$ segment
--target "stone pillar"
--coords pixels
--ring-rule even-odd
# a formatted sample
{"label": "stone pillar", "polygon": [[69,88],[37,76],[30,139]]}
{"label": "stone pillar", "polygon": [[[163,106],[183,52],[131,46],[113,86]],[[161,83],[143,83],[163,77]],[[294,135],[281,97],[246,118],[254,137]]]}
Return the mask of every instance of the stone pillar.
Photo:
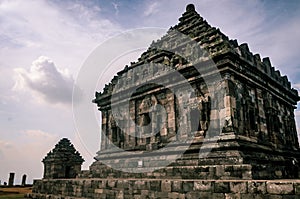
{"label": "stone pillar", "polygon": [[14,181],[15,173],[10,173],[9,175],[9,179],[8,186],[13,186],[14,185]]}
{"label": "stone pillar", "polygon": [[108,123],[107,128],[108,126],[107,130],[108,132],[107,137],[108,139],[106,145],[106,149],[112,148],[111,147],[112,142],[113,144],[112,139],[113,141],[112,136],[113,132],[112,127],[113,129],[113,123],[114,121],[112,117],[112,111],[110,110],[108,110]]}
{"label": "stone pillar", "polygon": [[224,89],[224,94],[222,91],[218,90],[217,92],[221,92],[220,99],[222,101],[219,105],[220,115],[220,124],[222,128],[222,132],[225,133],[233,133],[234,129],[233,122],[234,114],[236,107],[235,89],[235,85],[231,79],[231,74],[225,74],[224,79],[221,85],[222,85],[222,89]]}
{"label": "stone pillar", "polygon": [[299,148],[299,144],[298,140],[297,131],[295,119],[295,116],[292,108],[291,112],[290,123],[291,127],[290,125],[291,132],[290,133],[292,137],[292,142],[293,148],[294,146],[297,150]]}
{"label": "stone pillar", "polygon": [[108,133],[107,130],[108,132],[108,114],[107,110],[102,110],[102,122],[101,137],[101,146],[100,150],[105,150],[107,148],[106,137]]}
{"label": "stone pillar", "polygon": [[265,140],[268,136],[266,120],[267,120],[265,110],[263,101],[264,101],[263,97],[263,93],[264,91],[260,89],[256,89],[257,93],[257,97],[258,111],[259,122],[258,129],[262,134],[262,138],[261,139]]}
{"label": "stone pillar", "polygon": [[[124,143],[127,149],[129,148],[133,148],[135,145],[135,137],[133,136],[135,131],[135,113],[136,109],[135,104],[136,104],[135,100],[130,100],[129,105],[129,117],[127,126],[128,128],[128,132],[125,132],[125,143]],[[134,125],[131,125],[132,124]]]}
{"label": "stone pillar", "polygon": [[24,186],[26,185],[26,179],[27,175],[25,173],[22,177],[22,181],[21,185]]}
{"label": "stone pillar", "polygon": [[167,97],[168,101],[167,108],[167,119],[168,117],[167,124],[168,124],[167,129],[168,129],[167,134],[167,139],[170,140],[174,140],[176,135],[175,129],[176,131],[175,114],[175,109],[174,102],[175,98],[173,93],[169,93]]}

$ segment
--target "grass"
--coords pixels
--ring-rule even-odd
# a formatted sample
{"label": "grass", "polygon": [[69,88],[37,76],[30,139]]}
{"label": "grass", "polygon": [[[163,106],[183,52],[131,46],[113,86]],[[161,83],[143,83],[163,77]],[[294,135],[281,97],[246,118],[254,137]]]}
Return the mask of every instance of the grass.
{"label": "grass", "polygon": [[24,194],[32,192],[31,191],[31,187],[11,187],[9,188],[0,188],[0,199],[19,199],[24,198]]}
{"label": "grass", "polygon": [[8,195],[0,195],[0,199],[23,199],[24,198],[24,194],[12,194]]}

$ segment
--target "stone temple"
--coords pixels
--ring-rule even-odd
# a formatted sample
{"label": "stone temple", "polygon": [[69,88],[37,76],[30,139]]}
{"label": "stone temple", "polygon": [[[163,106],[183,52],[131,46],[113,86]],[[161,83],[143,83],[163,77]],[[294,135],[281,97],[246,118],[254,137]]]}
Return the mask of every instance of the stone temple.
{"label": "stone temple", "polygon": [[[240,44],[235,40],[231,40],[218,29],[210,26],[195,10],[194,5],[190,4],[179,19],[179,23],[173,27],[160,39],[152,43],[139,59],[116,74],[110,83],[106,85],[102,92],[97,92],[93,102],[98,106],[102,116],[101,125],[102,132],[100,150],[89,170],[77,172],[76,178],[67,174],[61,179],[53,179],[55,173],[34,182],[33,192],[30,197],[39,198],[166,198],[300,198],[299,170],[300,154],[294,113],[299,97],[286,76],[282,76],[271,64],[269,58],[261,58],[259,54],[252,55],[247,44]],[[80,166],[83,160],[79,158],[76,164]]]}
{"label": "stone temple", "polygon": [[44,163],[44,178],[74,178],[79,174],[81,170],[81,166],[84,161],[83,159],[78,152],[67,138],[62,138],[58,143],[53,150],[49,152],[42,162]]}

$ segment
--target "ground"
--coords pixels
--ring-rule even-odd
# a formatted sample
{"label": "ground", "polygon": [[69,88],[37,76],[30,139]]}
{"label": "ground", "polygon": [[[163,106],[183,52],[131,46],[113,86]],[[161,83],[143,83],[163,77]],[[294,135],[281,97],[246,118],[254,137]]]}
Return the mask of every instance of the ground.
{"label": "ground", "polygon": [[31,193],[32,189],[32,187],[12,187],[6,188],[0,187],[0,199],[22,199],[24,198],[24,194],[29,193]]}

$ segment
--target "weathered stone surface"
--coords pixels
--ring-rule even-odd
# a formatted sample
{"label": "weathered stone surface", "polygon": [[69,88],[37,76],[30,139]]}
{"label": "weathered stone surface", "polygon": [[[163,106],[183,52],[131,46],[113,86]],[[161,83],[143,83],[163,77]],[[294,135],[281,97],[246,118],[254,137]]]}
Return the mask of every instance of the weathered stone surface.
{"label": "weathered stone surface", "polygon": [[294,190],[295,191],[292,183],[286,183],[284,182],[280,183],[282,182],[276,183],[268,182],[267,185],[267,192],[271,194],[294,194]]}
{"label": "weathered stone surface", "polygon": [[226,193],[230,192],[229,182],[225,182],[217,181],[214,183],[214,192],[217,193]]}
{"label": "weathered stone surface", "polygon": [[247,183],[245,182],[233,182],[231,183],[230,184],[230,192],[235,193],[247,193]]}
{"label": "weathered stone surface", "polygon": [[174,180],[173,182],[172,180],[172,188],[171,186],[172,192],[177,192],[181,193],[182,191],[182,181],[178,180]]}
{"label": "weathered stone surface", "polygon": [[163,192],[167,192],[168,193],[172,191],[171,186],[171,181],[167,180],[163,180],[161,183],[161,191]]}
{"label": "weathered stone surface", "polygon": [[266,192],[266,187],[265,182],[260,182],[250,181],[248,184],[248,191],[249,193],[253,193],[266,194],[267,190]]}
{"label": "weathered stone surface", "polygon": [[209,181],[195,181],[194,184],[194,191],[202,191],[200,192],[210,191],[212,188],[212,183]]}

